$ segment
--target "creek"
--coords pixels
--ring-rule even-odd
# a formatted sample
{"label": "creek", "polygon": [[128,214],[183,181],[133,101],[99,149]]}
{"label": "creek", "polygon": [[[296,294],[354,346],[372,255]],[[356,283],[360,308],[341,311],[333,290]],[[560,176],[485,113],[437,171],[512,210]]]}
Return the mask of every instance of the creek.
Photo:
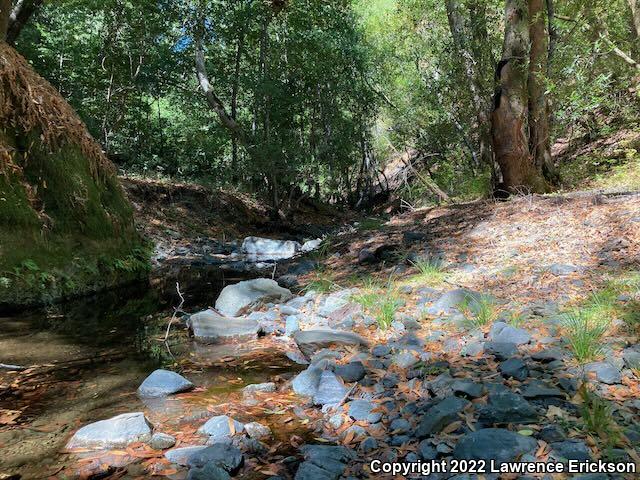
{"label": "creek", "polygon": [[[172,425],[177,430],[189,428],[211,414],[212,406],[233,404],[239,398],[241,388],[248,384],[272,381],[280,375],[287,377],[300,368],[281,356],[275,355],[258,341],[227,345],[204,346],[194,343],[181,328],[173,326],[166,345],[162,340],[174,306],[180,302],[175,288],[178,282],[185,299],[183,311],[194,312],[212,305],[223,287],[255,275],[243,274],[231,275],[216,267],[199,266],[181,269],[177,274],[40,309],[0,316],[0,363],[28,367],[27,371],[0,370],[0,473],[20,474],[23,479],[48,477],[68,470],[75,459],[62,451],[66,442],[74,431],[82,425],[126,412],[144,411],[153,424]],[[198,386],[195,392],[150,402],[140,400],[135,390],[147,375],[160,366],[183,372]],[[285,429],[279,428],[279,434],[286,436],[295,430],[294,423]]]}

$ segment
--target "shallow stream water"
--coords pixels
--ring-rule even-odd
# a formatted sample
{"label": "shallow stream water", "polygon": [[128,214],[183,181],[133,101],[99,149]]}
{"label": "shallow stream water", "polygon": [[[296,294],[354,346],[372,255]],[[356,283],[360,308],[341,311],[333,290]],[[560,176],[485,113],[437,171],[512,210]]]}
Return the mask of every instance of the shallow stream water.
{"label": "shallow stream water", "polygon": [[[23,479],[60,478],[74,460],[62,451],[70,436],[82,425],[126,412],[145,411],[150,420],[180,429],[185,425],[211,415],[212,405],[224,405],[238,397],[240,389],[247,384],[271,381],[280,374],[288,375],[296,368],[270,352],[268,346],[260,353],[256,343],[203,347],[195,344],[177,326],[172,329],[168,345],[161,341],[173,306],[179,302],[174,286],[178,281],[185,300],[183,310],[193,312],[211,305],[223,287],[243,279],[212,268],[186,272],[167,280],[157,279],[150,284],[140,284],[32,311],[0,316],[0,363],[34,368],[25,372],[0,371],[0,474],[20,474]],[[162,364],[180,372],[186,367],[188,378],[198,386],[197,392],[160,401],[142,403],[135,391],[145,376]],[[231,360],[253,353],[240,363]]]}

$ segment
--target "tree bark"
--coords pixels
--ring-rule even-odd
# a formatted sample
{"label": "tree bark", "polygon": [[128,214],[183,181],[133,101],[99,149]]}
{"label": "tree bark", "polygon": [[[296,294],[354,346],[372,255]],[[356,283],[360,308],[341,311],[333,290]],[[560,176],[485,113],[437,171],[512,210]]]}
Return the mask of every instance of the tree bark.
{"label": "tree bark", "polygon": [[11,9],[11,0],[0,0],[0,42],[6,42],[9,28],[10,17]]}
{"label": "tree bark", "polygon": [[529,136],[529,150],[536,170],[543,172],[544,176],[549,180],[555,176],[550,149],[549,108],[546,93],[546,85],[548,58],[548,50],[547,33],[545,27],[544,0],[529,0],[529,25],[530,47],[528,80]]}
{"label": "tree bark", "polygon": [[10,17],[9,26],[7,34],[7,43],[14,44],[22,29],[31,17],[43,3],[43,0],[18,0],[11,12]]}
{"label": "tree bark", "polygon": [[529,191],[545,191],[547,187],[529,152],[527,89],[527,82],[530,36],[529,31],[528,4],[526,0],[505,0],[505,31],[502,58],[497,67],[496,74],[498,84],[494,100],[494,109],[491,116],[493,147],[503,178],[504,188],[510,192]]}
{"label": "tree bark", "polygon": [[627,0],[631,11],[632,16],[632,20],[634,32],[634,37],[636,41],[640,38],[640,0]]}
{"label": "tree bark", "polygon": [[446,6],[449,25],[455,48],[462,61],[468,86],[475,108],[474,136],[478,144],[479,155],[481,163],[493,168],[493,153],[491,147],[490,123],[489,114],[490,107],[483,94],[480,76],[479,66],[482,62],[482,58],[477,58],[467,40],[470,35],[465,26],[466,22],[462,14],[458,0],[446,0]]}
{"label": "tree bark", "polygon": [[548,45],[547,66],[547,70],[550,70],[551,66],[551,62],[553,58],[555,51],[558,39],[558,34],[555,25],[554,21],[555,13],[554,0],[546,0],[547,19],[548,25],[549,40]]}
{"label": "tree bark", "polygon": [[195,30],[194,40],[195,50],[195,63],[197,76],[200,87],[204,94],[208,104],[217,115],[222,125],[228,130],[244,145],[248,146],[247,138],[244,131],[237,121],[230,116],[222,102],[213,90],[206,69],[204,49],[202,44],[202,40],[204,35],[204,20],[201,20]]}
{"label": "tree bark", "polygon": [[[239,35],[236,49],[234,71],[231,100],[231,116],[233,120],[237,121],[237,111],[239,88],[239,79],[245,40],[244,28],[242,28]],[[237,166],[238,164],[238,140],[234,135],[232,138],[232,162],[231,166],[232,172],[232,182],[236,182],[238,178]]]}

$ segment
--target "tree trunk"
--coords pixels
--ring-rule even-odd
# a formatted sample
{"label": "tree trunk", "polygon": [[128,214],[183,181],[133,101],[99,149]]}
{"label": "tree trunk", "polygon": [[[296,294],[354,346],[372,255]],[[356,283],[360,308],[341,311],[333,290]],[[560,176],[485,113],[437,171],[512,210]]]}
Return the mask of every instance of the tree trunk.
{"label": "tree trunk", "polygon": [[461,13],[458,0],[446,0],[446,6],[450,29],[456,50],[463,64],[469,90],[476,110],[475,114],[476,118],[473,127],[475,131],[474,136],[477,140],[481,163],[493,168],[493,153],[491,149],[490,120],[489,115],[489,106],[482,92],[479,67],[482,63],[482,58],[474,58],[474,54],[467,40],[469,33],[465,27],[465,21]]}
{"label": "tree trunk", "polygon": [[[244,28],[242,28],[238,38],[235,57],[234,73],[231,100],[231,117],[237,122],[237,110],[239,87],[239,79],[245,39]],[[238,161],[238,143],[237,139],[234,135],[232,138],[232,161],[231,165],[232,175],[232,182],[236,183],[238,179],[238,173],[237,169]]]}
{"label": "tree trunk", "polygon": [[11,0],[0,0],[0,42],[4,42],[7,41],[7,35],[9,27],[9,23],[11,10]]}
{"label": "tree trunk", "polygon": [[634,37],[637,42],[640,37],[640,0],[628,0],[629,6],[631,11],[634,33]]}
{"label": "tree trunk", "polygon": [[547,187],[540,170],[538,170],[529,151],[527,89],[527,77],[530,39],[529,31],[528,5],[526,0],[506,0],[505,13],[505,29],[502,59],[497,66],[496,75],[498,84],[494,100],[494,109],[491,116],[492,124],[492,135],[494,152],[502,173],[504,188],[510,192],[529,191],[545,191]]}
{"label": "tree trunk", "polygon": [[556,46],[558,39],[558,33],[554,23],[555,9],[554,4],[554,0],[546,0],[547,19],[548,25],[549,40],[548,44],[547,65],[547,70],[550,70],[551,66],[551,62],[553,58],[555,52]]}
{"label": "tree trunk", "polygon": [[230,116],[222,102],[213,90],[206,70],[204,49],[202,43],[202,39],[204,35],[204,19],[201,20],[196,28],[196,32],[194,36],[196,73],[200,87],[204,94],[208,104],[217,115],[222,125],[232,133],[243,145],[248,146],[247,138],[244,131],[237,121]]}
{"label": "tree trunk", "polygon": [[43,2],[43,0],[18,0],[10,13],[10,20],[6,38],[7,43],[14,44],[22,29],[31,17],[33,15]]}
{"label": "tree trunk", "polygon": [[552,180],[555,176],[555,170],[551,157],[549,123],[549,110],[547,97],[545,93],[546,85],[548,58],[548,50],[547,33],[545,27],[544,0],[529,0],[529,13],[530,53],[528,78],[529,112],[529,148],[536,170],[543,173],[547,180]]}

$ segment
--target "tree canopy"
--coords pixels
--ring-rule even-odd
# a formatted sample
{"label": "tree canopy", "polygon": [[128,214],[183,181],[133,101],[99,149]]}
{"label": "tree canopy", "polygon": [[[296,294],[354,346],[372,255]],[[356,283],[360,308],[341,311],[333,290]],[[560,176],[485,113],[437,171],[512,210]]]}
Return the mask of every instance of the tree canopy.
{"label": "tree canopy", "polygon": [[[551,185],[562,180],[541,166],[551,167],[549,145],[572,130],[594,138],[616,118],[633,118],[637,110],[636,79],[639,72],[638,9],[635,0],[595,1],[572,0],[567,2],[480,0],[361,0],[317,1],[211,0],[187,1],[67,0],[59,2],[32,2],[31,16],[13,37],[18,50],[69,100],[112,160],[123,170],[193,179],[265,195],[277,208],[306,196],[356,205],[376,181],[384,183],[382,169],[390,159],[410,150],[419,170],[449,193],[482,193],[504,180],[508,169],[499,157],[501,149],[513,147],[496,145],[511,130],[504,125],[491,139],[491,113],[496,103],[495,89],[514,90],[496,80],[496,68],[514,52],[505,42],[513,28],[509,8],[522,13],[522,23],[529,31],[519,48],[532,52],[531,63],[537,69],[520,78],[529,129],[546,119],[541,131],[525,131],[532,143],[522,155],[537,157],[533,162]],[[195,74],[199,50],[209,92],[203,92],[202,78]],[[512,71],[529,68],[527,61]]]}

